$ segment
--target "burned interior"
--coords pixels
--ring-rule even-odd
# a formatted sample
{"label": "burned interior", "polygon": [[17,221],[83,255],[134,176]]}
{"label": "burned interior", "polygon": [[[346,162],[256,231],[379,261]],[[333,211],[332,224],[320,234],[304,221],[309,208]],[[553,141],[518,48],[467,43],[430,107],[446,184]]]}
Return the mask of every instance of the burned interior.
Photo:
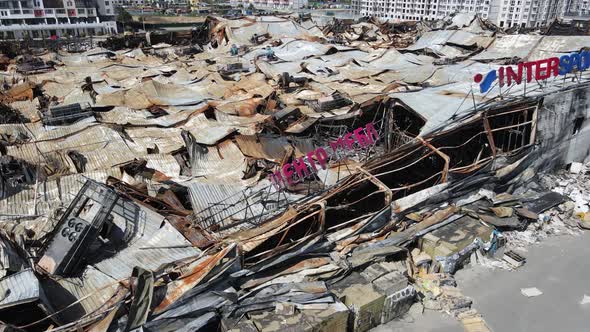
{"label": "burned interior", "polygon": [[460,12],[443,20],[394,23],[371,18],[318,20],[315,13],[302,15],[280,14],[236,17],[207,17],[193,29],[151,32],[111,37],[95,44],[18,51],[0,42],[2,85],[0,93],[0,289],[0,328],[13,331],[240,331],[299,330],[364,332],[381,325],[385,330],[418,308],[445,312],[465,326],[485,326],[474,301],[463,295],[454,274],[458,269],[485,266],[519,272],[529,254],[519,251],[538,239],[557,234],[577,234],[590,227],[587,195],[589,142],[590,76],[585,69],[537,80],[504,82],[500,76],[527,63],[562,57],[564,51],[581,52],[587,37],[508,32],[479,16]]}

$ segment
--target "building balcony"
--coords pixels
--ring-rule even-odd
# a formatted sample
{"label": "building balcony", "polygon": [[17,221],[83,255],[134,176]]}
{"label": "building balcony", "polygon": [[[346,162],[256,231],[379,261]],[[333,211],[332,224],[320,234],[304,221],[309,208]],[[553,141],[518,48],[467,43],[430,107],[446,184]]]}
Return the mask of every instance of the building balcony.
{"label": "building balcony", "polygon": [[94,22],[90,23],[67,23],[45,24],[20,24],[4,25],[0,25],[0,31],[34,31],[47,30],[70,29],[95,28],[103,28],[116,26],[114,22]]}
{"label": "building balcony", "polygon": [[4,16],[3,18],[8,19],[25,19],[32,18],[55,17],[97,17],[95,8],[79,8],[75,9],[53,8],[35,8],[33,9],[22,9],[24,10],[14,9],[10,10],[8,16]]}

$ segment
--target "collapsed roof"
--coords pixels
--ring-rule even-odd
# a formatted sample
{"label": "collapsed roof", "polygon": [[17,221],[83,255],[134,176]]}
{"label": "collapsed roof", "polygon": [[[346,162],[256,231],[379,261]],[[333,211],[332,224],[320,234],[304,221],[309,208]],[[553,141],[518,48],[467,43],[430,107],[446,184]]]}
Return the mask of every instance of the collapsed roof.
{"label": "collapsed roof", "polygon": [[[512,190],[532,172],[585,158],[588,152],[571,148],[575,143],[587,144],[587,72],[505,88],[498,86],[483,94],[472,78],[508,63],[537,60],[579,51],[590,43],[586,36],[504,35],[476,16],[459,15],[439,26],[402,30],[369,22],[318,27],[313,20],[266,16],[236,19],[208,18],[210,40],[201,53],[179,55],[174,46],[162,45],[113,52],[99,48],[80,54],[49,54],[55,70],[26,76],[26,81],[2,93],[2,101],[31,121],[7,121],[0,125],[1,166],[11,170],[0,177],[2,242],[10,259],[24,261],[6,265],[0,287],[11,287],[23,280],[36,286],[2,300],[0,309],[36,302],[44,313],[32,321],[5,321],[26,329],[57,324],[62,331],[106,325],[128,330],[142,325],[149,330],[194,330],[287,300],[302,304],[335,302],[324,282],[366,265],[377,257],[393,256],[435,227],[464,217],[456,202],[483,184],[499,192]],[[308,176],[277,188],[270,179],[300,161]],[[361,145],[357,130],[373,125],[380,139],[373,145]],[[285,73],[305,80],[295,86],[279,84]],[[319,148],[332,149],[326,168],[320,167]],[[418,222],[405,216],[422,209],[433,213]],[[354,149],[329,144],[355,136]],[[238,56],[229,55],[233,44],[239,48]],[[271,46],[275,57],[267,56],[266,46]],[[316,275],[311,284],[305,273]]]}

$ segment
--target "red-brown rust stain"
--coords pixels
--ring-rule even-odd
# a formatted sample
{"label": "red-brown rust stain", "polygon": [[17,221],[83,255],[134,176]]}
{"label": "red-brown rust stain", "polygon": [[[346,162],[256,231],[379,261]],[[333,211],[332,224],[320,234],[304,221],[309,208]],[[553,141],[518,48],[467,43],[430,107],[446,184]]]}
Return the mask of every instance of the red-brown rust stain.
{"label": "red-brown rust stain", "polygon": [[255,287],[263,283],[278,277],[298,272],[307,269],[311,269],[320,267],[329,263],[328,259],[319,257],[321,258],[313,258],[304,260],[274,275],[262,278],[250,280],[241,286],[243,289],[251,288]]}
{"label": "red-brown rust stain", "polygon": [[160,313],[177,300],[187,291],[197,285],[213,268],[218,262],[226,256],[229,251],[235,247],[235,243],[228,246],[215,255],[210,256],[202,262],[193,268],[189,274],[179,280],[167,285],[171,288],[168,288],[166,296],[158,306],[154,309],[153,313],[156,314]]}

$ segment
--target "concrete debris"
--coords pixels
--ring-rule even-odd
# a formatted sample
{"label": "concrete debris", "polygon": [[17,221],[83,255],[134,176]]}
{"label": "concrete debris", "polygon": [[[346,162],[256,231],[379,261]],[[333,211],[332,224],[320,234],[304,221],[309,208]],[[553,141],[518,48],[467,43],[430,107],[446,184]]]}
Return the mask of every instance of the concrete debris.
{"label": "concrete debris", "polygon": [[580,174],[583,170],[584,168],[584,164],[579,162],[574,162],[570,164],[570,170],[569,168],[570,173],[576,174]]}
{"label": "concrete debris", "polygon": [[503,258],[501,258],[513,267],[513,268],[517,268],[522,266],[527,261],[524,257],[513,251],[507,251],[506,253],[505,251]]}
{"label": "concrete debris", "polygon": [[583,48],[576,36],[561,36],[559,43],[545,35],[507,35],[482,18],[457,15],[443,21],[384,23],[374,19],[315,21],[309,15],[280,15],[276,16],[208,17],[189,31],[165,31],[113,37],[87,50],[47,50],[34,56],[11,54],[0,59],[3,78],[0,94],[0,263],[0,319],[9,328],[32,331],[55,329],[62,331],[280,331],[364,331],[404,316],[412,306],[444,311],[462,321],[467,330],[488,329],[452,276],[459,269],[479,264],[494,268],[514,269],[523,264],[527,246],[557,234],[578,234],[590,227],[590,164],[582,164],[588,155],[588,135],[590,84],[583,69],[559,78],[527,78],[526,86],[505,63],[564,56],[563,51]]}
{"label": "concrete debris", "polygon": [[530,288],[521,288],[521,292],[524,296],[529,297],[535,297],[543,294],[543,292],[538,289],[534,287]]}

